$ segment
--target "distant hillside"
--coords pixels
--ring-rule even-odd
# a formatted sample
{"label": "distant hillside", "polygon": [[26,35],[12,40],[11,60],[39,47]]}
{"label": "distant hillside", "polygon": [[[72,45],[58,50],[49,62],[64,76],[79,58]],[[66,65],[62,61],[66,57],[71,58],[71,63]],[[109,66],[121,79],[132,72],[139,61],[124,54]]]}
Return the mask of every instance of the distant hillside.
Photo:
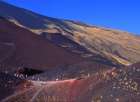
{"label": "distant hillside", "polygon": [[[107,59],[112,63],[116,64],[129,65],[140,61],[140,38],[126,32],[115,30],[107,29],[89,25],[79,22],[75,21],[58,19],[43,16],[33,12],[20,8],[13,6],[3,2],[0,2],[0,16],[4,17],[18,25],[28,29],[33,32],[40,35],[47,33],[52,33],[51,35],[56,37],[57,38],[59,36],[55,36],[56,33],[66,37],[66,39],[60,42],[66,45],[64,46],[70,49],[72,45],[70,42],[66,42],[68,39],[85,48],[89,53],[82,53],[82,57],[87,55],[93,58],[92,55],[97,55],[103,58]],[[77,53],[79,50],[78,48],[78,51],[75,47]],[[63,46],[64,47],[62,44],[61,47]]]}

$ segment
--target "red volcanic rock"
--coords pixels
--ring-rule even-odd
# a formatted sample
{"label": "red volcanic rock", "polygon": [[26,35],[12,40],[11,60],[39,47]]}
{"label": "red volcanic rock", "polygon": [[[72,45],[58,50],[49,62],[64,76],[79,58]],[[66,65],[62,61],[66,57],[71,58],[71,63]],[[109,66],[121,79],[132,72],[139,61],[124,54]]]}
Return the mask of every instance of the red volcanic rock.
{"label": "red volcanic rock", "polygon": [[[57,81],[39,82],[38,81],[32,82],[32,85],[34,85],[27,90],[21,91],[20,91],[9,97],[8,97],[1,102],[14,102],[19,100],[21,102],[28,102],[26,101],[35,102],[86,102],[84,101],[88,102],[91,101],[91,92],[95,86],[97,86],[100,82],[99,77],[88,77],[90,78],[80,79],[73,79]],[[32,93],[32,95],[29,94]]]}
{"label": "red volcanic rock", "polygon": [[124,69],[114,69],[106,71],[102,73],[98,73],[92,76],[87,77],[83,78],[75,79],[63,80],[42,82],[40,81],[31,81],[31,87],[27,88],[25,89],[27,90],[21,90],[9,97],[8,97],[1,102],[13,102],[17,101],[24,102],[93,102],[91,101],[100,102],[100,101],[107,102],[139,102],[140,98],[140,80],[139,76],[136,76],[140,73],[135,69],[126,68]]}
{"label": "red volcanic rock", "polygon": [[[67,65],[81,62],[84,59],[81,59],[81,57],[62,48],[57,46],[56,45],[51,43],[44,38],[33,33],[23,28],[19,27],[14,24],[7,21],[3,19],[0,19],[0,41],[3,43],[12,43],[14,44],[16,49],[14,53],[2,62],[1,64],[6,67],[13,66],[15,67],[20,66],[31,68],[39,69],[41,70],[45,70],[46,68],[50,68],[63,65]],[[6,49],[5,47],[5,51],[7,51]]]}

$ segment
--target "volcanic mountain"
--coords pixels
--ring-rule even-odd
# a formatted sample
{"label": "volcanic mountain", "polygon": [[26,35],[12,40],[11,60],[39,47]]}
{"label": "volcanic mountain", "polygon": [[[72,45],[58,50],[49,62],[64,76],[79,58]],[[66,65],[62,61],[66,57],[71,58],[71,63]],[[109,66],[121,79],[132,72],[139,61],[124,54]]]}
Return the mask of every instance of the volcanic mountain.
{"label": "volcanic mountain", "polygon": [[91,58],[93,60],[106,61],[108,60],[109,62],[114,64],[129,65],[140,61],[140,38],[135,36],[134,35],[127,32],[116,30],[108,29],[106,28],[89,25],[76,21],[66,20],[62,19],[58,19],[44,16],[41,15],[25,9],[16,7],[6,3],[2,2],[0,2],[0,16],[1,16],[18,25],[19,26],[23,27],[37,34],[42,36],[50,41],[75,53],[78,53],[80,56],[85,57]]}
{"label": "volcanic mountain", "polygon": [[[61,79],[65,79],[79,77],[84,76],[88,74],[92,74],[98,72],[98,71],[107,70],[113,67],[108,65],[109,64],[104,64],[103,62],[95,61],[88,58],[83,57],[76,53],[70,51],[53,43],[42,36],[37,35],[27,29],[18,26],[11,22],[10,22],[4,18],[1,17],[0,20],[0,67],[0,71],[5,72],[5,71],[10,73],[11,74],[17,72],[15,73],[31,76],[30,80],[34,80],[32,78],[33,76],[35,81],[36,80],[40,79],[41,80],[53,80],[57,78]],[[40,74],[36,76],[33,75],[36,74]],[[100,59],[104,59],[102,58],[100,57]],[[42,72],[45,71],[44,73]]]}
{"label": "volcanic mountain", "polygon": [[[54,102],[89,102],[93,101],[98,102],[102,101],[105,102],[139,102],[140,98],[140,63],[133,64],[131,63],[140,62],[140,38],[126,32],[104,28],[85,24],[80,22],[68,20],[60,19],[53,18],[44,16],[25,9],[16,7],[6,3],[0,1],[0,84],[0,101],[5,102],[13,102],[17,101],[24,102],[36,102],[40,99],[40,102],[45,102],[46,99]],[[17,72],[13,74],[9,75],[8,71],[12,71]],[[22,70],[16,70],[20,68]],[[126,67],[119,66],[121,65]]]}
{"label": "volcanic mountain", "polygon": [[60,66],[78,63],[84,61],[84,59],[78,55],[56,45],[50,42],[46,39],[29,31],[14,24],[8,21],[3,18],[0,18],[0,57],[1,71],[9,70],[13,68],[22,67],[32,68],[42,70],[46,70],[47,68],[51,68]]}

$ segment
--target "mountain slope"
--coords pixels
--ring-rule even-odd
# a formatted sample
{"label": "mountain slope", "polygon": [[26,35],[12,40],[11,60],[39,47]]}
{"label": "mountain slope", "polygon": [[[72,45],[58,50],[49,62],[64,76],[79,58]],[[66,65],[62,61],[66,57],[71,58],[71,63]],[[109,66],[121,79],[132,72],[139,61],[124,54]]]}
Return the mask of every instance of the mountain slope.
{"label": "mountain slope", "polygon": [[52,36],[54,33],[58,33],[61,34],[67,38],[66,40],[68,39],[75,42],[76,43],[80,46],[84,47],[85,48],[92,53],[99,55],[109,60],[114,63],[120,63],[124,65],[128,65],[140,61],[140,48],[139,43],[140,45],[140,39],[137,37],[130,34],[129,33],[115,30],[107,29],[94,26],[90,26],[82,23],[80,22],[65,20],[57,19],[43,16],[24,9],[15,7],[11,5],[7,4],[3,2],[0,2],[0,16],[2,16],[6,18],[20,26],[24,27],[38,34],[47,33],[45,32],[53,33]]}
{"label": "mountain slope", "polygon": [[[48,68],[58,67],[59,66],[73,64],[78,63],[83,61],[85,60],[78,55],[77,55],[68,51],[63,48],[59,47],[54,44],[50,43],[49,41],[42,37],[31,32],[12,23],[2,18],[0,18],[0,37],[1,47],[0,51],[3,52],[8,53],[4,55],[0,58],[4,58],[2,62],[1,63],[1,72],[3,68],[9,68],[10,66],[15,67],[24,67],[37,69],[41,70],[45,70]],[[7,48],[8,46],[9,43],[9,46],[14,46],[11,50]],[[6,45],[3,45],[3,49],[2,48],[2,44],[4,44]],[[2,49],[3,51],[1,51]],[[8,54],[9,52],[9,56]]]}
{"label": "mountain slope", "polygon": [[9,43],[0,43],[0,62],[4,61],[5,59],[13,54],[15,50],[15,46],[13,44]]}

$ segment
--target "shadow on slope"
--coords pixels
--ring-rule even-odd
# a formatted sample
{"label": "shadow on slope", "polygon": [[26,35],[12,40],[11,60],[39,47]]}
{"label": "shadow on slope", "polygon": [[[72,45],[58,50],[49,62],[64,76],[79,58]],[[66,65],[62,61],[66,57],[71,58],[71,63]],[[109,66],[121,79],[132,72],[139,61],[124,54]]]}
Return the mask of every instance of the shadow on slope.
{"label": "shadow on slope", "polygon": [[3,43],[12,43],[14,44],[16,49],[12,56],[9,56],[9,58],[5,60],[1,63],[6,69],[6,67],[8,68],[12,66],[15,67],[25,67],[37,69],[41,70],[45,70],[48,68],[52,68],[57,66],[66,65],[77,63],[86,60],[75,54],[68,51],[63,48],[59,47],[54,44],[53,44],[44,38],[33,33],[25,29],[19,27],[14,24],[7,21],[8,20],[0,19],[0,41]]}

